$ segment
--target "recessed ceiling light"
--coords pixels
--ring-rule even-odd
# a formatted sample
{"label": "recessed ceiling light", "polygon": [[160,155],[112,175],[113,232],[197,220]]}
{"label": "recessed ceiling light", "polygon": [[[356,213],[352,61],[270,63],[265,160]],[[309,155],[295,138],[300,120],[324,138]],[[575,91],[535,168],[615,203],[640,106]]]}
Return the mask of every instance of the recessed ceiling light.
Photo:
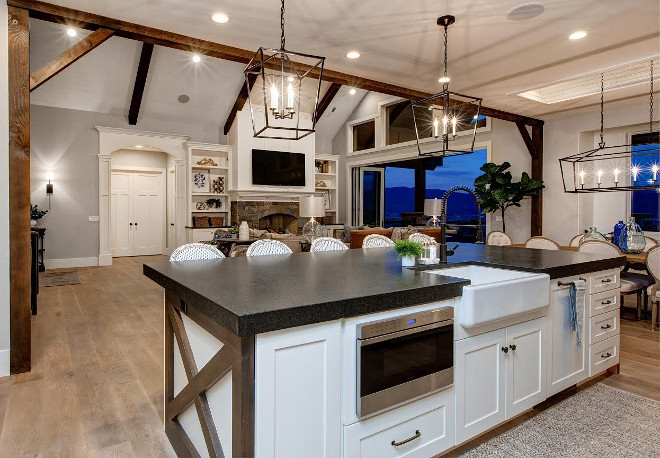
{"label": "recessed ceiling light", "polygon": [[347,58],[352,59],[356,59],[360,57],[360,53],[357,51],[349,51],[346,55]]}
{"label": "recessed ceiling light", "polygon": [[74,29],[70,27],[68,27],[66,32],[69,37],[73,37],[77,36],[77,31]]}
{"label": "recessed ceiling light", "polygon": [[201,61],[201,56],[198,54],[193,54],[192,58],[193,62],[198,63]]}
{"label": "recessed ceiling light", "polygon": [[517,21],[531,19],[540,15],[545,11],[545,7],[544,3],[540,2],[527,2],[515,6],[508,11],[506,16],[508,20]]}
{"label": "recessed ceiling light", "polygon": [[438,79],[438,81],[441,83],[447,83],[449,82],[451,78],[448,76],[443,76]]}
{"label": "recessed ceiling light", "polygon": [[356,90],[355,88],[351,88],[349,92],[350,95],[352,95],[356,94]]}
{"label": "recessed ceiling light", "polygon": [[583,38],[587,36],[587,32],[585,31],[575,31],[577,32],[573,32],[569,37],[570,40],[578,40]]}
{"label": "recessed ceiling light", "polygon": [[142,149],[143,147],[143,145],[136,145],[135,147],[138,149]]}
{"label": "recessed ceiling light", "polygon": [[212,15],[212,19],[214,22],[223,24],[228,22],[229,21],[229,17],[224,13],[221,12],[217,12]]}

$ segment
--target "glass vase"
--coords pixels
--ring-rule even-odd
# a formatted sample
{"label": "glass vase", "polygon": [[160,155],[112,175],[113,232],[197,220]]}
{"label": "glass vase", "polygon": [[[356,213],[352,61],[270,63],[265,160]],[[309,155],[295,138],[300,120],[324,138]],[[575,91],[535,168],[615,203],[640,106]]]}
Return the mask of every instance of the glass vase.
{"label": "glass vase", "polygon": [[619,238],[621,231],[625,226],[625,224],[621,219],[614,227],[613,231],[613,235],[612,242],[613,243],[618,246],[619,242]]}
{"label": "glass vase", "polygon": [[596,227],[590,227],[586,234],[580,239],[579,243],[581,244],[587,241],[592,241],[596,240],[601,241],[607,241],[606,237],[601,233],[598,231]]}
{"label": "glass vase", "polygon": [[619,235],[618,244],[619,248],[625,253],[632,254],[637,254],[642,252],[645,248],[646,242],[644,234],[640,226],[635,221],[633,217],[630,217],[626,225],[621,231]]}

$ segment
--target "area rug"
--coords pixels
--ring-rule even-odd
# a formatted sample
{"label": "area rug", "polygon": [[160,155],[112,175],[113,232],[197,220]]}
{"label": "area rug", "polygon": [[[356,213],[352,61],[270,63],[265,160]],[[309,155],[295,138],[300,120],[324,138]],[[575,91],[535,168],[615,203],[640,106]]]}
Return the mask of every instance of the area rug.
{"label": "area rug", "polygon": [[62,286],[69,285],[75,285],[80,284],[79,276],[77,271],[73,270],[73,271],[42,272],[39,275],[39,286],[42,287]]}
{"label": "area rug", "polygon": [[510,430],[481,444],[461,456],[470,458],[497,457],[660,457],[660,402],[639,396],[599,383],[580,392]]}

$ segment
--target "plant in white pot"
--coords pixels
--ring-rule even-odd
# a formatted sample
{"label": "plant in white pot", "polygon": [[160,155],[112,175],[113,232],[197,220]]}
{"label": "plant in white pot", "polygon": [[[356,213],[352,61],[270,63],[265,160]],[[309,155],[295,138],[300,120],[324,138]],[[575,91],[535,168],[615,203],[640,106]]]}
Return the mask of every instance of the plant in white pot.
{"label": "plant in white pot", "polygon": [[421,255],[421,244],[408,240],[400,240],[395,243],[394,248],[397,254],[397,259],[401,261],[403,267],[411,267],[415,265],[415,258],[422,256]]}
{"label": "plant in white pot", "polygon": [[46,210],[42,210],[38,209],[38,205],[32,205],[31,203],[31,210],[30,208],[31,218],[31,226],[36,226],[38,221],[39,220],[49,212]]}

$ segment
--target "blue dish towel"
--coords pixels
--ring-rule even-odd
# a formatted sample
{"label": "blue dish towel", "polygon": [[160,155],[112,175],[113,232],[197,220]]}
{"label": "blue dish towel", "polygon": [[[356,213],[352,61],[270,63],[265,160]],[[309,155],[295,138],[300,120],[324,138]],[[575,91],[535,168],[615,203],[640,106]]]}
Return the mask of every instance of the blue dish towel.
{"label": "blue dish towel", "polygon": [[584,318],[586,287],[586,282],[583,280],[576,280],[571,283],[569,291],[570,305],[570,309],[571,331],[576,333],[576,340],[578,349],[582,347],[581,336],[581,330],[583,326]]}

